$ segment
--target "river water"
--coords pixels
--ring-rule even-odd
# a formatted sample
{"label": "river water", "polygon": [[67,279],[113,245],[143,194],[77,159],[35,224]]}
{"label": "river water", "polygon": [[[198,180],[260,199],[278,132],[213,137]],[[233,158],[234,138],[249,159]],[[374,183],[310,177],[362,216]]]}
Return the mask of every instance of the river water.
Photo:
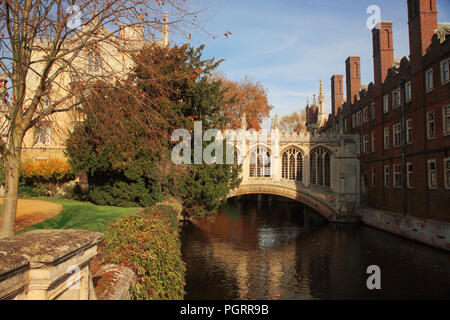
{"label": "river water", "polygon": [[[256,201],[244,197],[239,200],[231,198],[214,219],[200,219],[191,224],[184,225],[181,233],[183,258],[186,263],[186,299],[450,299],[450,253],[361,225],[339,225],[327,223],[316,213],[298,203],[282,201],[278,198],[267,201]],[[378,265],[381,271],[381,290],[368,290],[366,283],[368,276],[366,268],[371,265]]]}

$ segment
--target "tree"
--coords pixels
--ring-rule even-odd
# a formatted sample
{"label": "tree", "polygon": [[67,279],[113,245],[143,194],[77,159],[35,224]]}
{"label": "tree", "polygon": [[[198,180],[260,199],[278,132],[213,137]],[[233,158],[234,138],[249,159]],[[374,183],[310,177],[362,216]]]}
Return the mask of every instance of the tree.
{"label": "tree", "polygon": [[254,82],[247,76],[241,81],[237,82],[229,80],[222,74],[215,74],[215,78],[220,80],[222,82],[222,86],[226,89],[226,98],[233,102],[226,108],[223,111],[224,115],[229,118],[228,128],[237,129],[241,127],[241,120],[245,112],[247,121],[248,129],[260,130],[263,119],[270,116],[270,111],[273,107],[268,103],[267,91],[260,82]]}
{"label": "tree", "polygon": [[[195,50],[187,45],[171,48],[154,45],[143,49],[134,56],[135,68],[128,81],[114,84],[98,83],[84,99],[81,110],[88,116],[81,127],[76,129],[68,141],[67,150],[73,168],[78,172],[87,174],[89,183],[89,200],[100,204],[130,206],[150,206],[168,196],[174,196],[183,201],[183,207],[187,216],[202,215],[216,209],[226,197],[230,190],[239,184],[239,166],[214,164],[177,165],[171,161],[171,149],[177,142],[172,142],[170,138],[174,129],[185,129],[191,132],[194,128],[194,120],[202,120],[204,129],[224,129],[227,120],[220,111],[228,106],[229,101],[225,98],[224,91],[219,81],[210,81],[211,72],[220,64],[213,59],[202,60],[203,45]],[[135,96],[140,96],[144,100],[135,100]]]}
{"label": "tree", "polygon": [[290,115],[283,116],[280,122],[280,127],[282,131],[287,132],[298,132],[305,131],[306,127],[305,125],[306,119],[306,114],[304,110],[300,113],[295,112]]}
{"label": "tree", "polygon": [[[120,0],[99,1],[77,0],[26,0],[22,1],[2,0],[0,6],[0,70],[6,77],[8,86],[1,98],[4,105],[4,120],[1,127],[0,153],[5,167],[5,192],[0,229],[0,238],[13,235],[17,204],[17,193],[20,169],[21,149],[25,134],[41,121],[54,114],[69,111],[79,104],[77,97],[84,94],[89,88],[90,83],[100,78],[113,82],[122,78],[124,67],[119,60],[111,64],[101,59],[103,52],[98,52],[100,43],[106,43],[109,51],[133,51],[133,47],[123,43],[121,23],[129,26],[127,36],[139,37],[145,34],[148,38],[156,31],[162,29],[163,10],[169,9],[174,16],[180,16],[171,23],[195,23],[196,16],[183,9],[186,1]],[[45,98],[52,90],[57,92],[57,98],[50,103],[45,103]],[[86,73],[86,64],[94,73]],[[101,66],[101,73],[95,72]],[[106,25],[110,31],[105,31]]]}

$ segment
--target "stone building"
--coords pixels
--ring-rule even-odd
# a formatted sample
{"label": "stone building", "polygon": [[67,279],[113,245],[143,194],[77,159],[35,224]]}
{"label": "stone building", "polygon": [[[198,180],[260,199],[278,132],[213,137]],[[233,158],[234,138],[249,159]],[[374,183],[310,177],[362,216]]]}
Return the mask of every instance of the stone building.
{"label": "stone building", "polygon": [[361,138],[361,165],[362,199],[363,205],[386,212],[402,213],[415,218],[414,222],[418,227],[412,228],[413,232],[434,224],[437,230],[441,228],[438,237],[445,238],[449,235],[450,171],[450,80],[449,75],[450,53],[450,23],[437,23],[436,0],[408,0],[408,14],[410,57],[394,58],[392,22],[382,21],[372,32],[374,81],[366,86],[361,85],[360,57],[350,56],[346,61],[346,102],[343,96],[343,75],[333,75],[331,79],[332,113],[321,131],[341,131],[345,134],[359,134]]}
{"label": "stone building", "polygon": [[[130,26],[122,25],[118,33],[107,37],[111,33],[106,27],[102,27],[94,36],[104,40],[97,42],[95,47],[87,48],[80,52],[73,62],[53,83],[49,93],[43,100],[43,108],[55,101],[64,97],[73,85],[79,82],[84,82],[100,80],[113,81],[124,79],[131,70],[133,63],[131,54],[141,49],[148,44],[154,43],[154,41],[145,39],[143,26]],[[28,131],[24,138],[22,156],[23,160],[46,161],[50,158],[65,158],[64,152],[66,147],[66,140],[77,124],[83,120],[83,115],[74,108],[69,111],[56,113],[41,120],[39,124]],[[36,39],[34,44],[41,49],[35,51],[33,59],[42,55],[50,48],[51,42],[47,39]],[[168,16],[166,12],[164,16],[164,24],[162,28],[162,39],[155,42],[160,45],[167,46],[169,42]],[[27,85],[30,92],[37,86],[38,77],[31,74],[27,80]],[[60,108],[64,109],[77,103],[76,98],[66,101]],[[82,32],[88,32],[89,26],[83,26]],[[69,50],[71,41],[67,41]],[[92,23],[97,23],[94,19]]]}

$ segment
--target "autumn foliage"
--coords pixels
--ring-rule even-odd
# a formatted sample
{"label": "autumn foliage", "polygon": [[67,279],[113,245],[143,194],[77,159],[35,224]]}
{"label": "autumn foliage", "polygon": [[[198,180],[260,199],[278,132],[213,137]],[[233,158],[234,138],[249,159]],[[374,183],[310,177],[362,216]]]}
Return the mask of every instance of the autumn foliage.
{"label": "autumn foliage", "polygon": [[300,132],[305,130],[306,128],[305,124],[306,122],[306,116],[305,111],[303,111],[300,113],[295,112],[289,115],[283,116],[280,122],[280,127],[282,131],[287,132]]}
{"label": "autumn foliage", "polygon": [[224,89],[226,89],[225,97],[232,102],[227,107],[223,109],[223,113],[229,120],[227,128],[237,129],[241,127],[241,120],[245,112],[247,123],[247,129],[260,130],[263,119],[270,116],[270,111],[273,107],[268,103],[267,91],[260,82],[253,82],[249,77],[245,77],[242,81],[233,81],[226,79],[224,75],[216,74],[216,78],[220,80]]}
{"label": "autumn foliage", "polygon": [[73,172],[71,167],[67,161],[63,159],[59,158],[51,158],[47,161],[43,161],[25,160],[22,164],[22,168],[21,172],[23,178],[35,181],[44,182],[55,182],[67,180],[73,178]]}

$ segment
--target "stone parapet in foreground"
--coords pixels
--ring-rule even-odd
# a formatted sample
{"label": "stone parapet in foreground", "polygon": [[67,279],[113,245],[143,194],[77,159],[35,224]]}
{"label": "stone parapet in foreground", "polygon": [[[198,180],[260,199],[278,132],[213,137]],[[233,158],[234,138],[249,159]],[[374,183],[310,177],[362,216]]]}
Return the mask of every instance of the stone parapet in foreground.
{"label": "stone parapet in foreground", "polygon": [[97,245],[103,238],[103,234],[81,230],[36,230],[0,240],[0,299],[31,300],[67,300],[92,300],[96,298],[93,286],[89,263],[97,255]]}

